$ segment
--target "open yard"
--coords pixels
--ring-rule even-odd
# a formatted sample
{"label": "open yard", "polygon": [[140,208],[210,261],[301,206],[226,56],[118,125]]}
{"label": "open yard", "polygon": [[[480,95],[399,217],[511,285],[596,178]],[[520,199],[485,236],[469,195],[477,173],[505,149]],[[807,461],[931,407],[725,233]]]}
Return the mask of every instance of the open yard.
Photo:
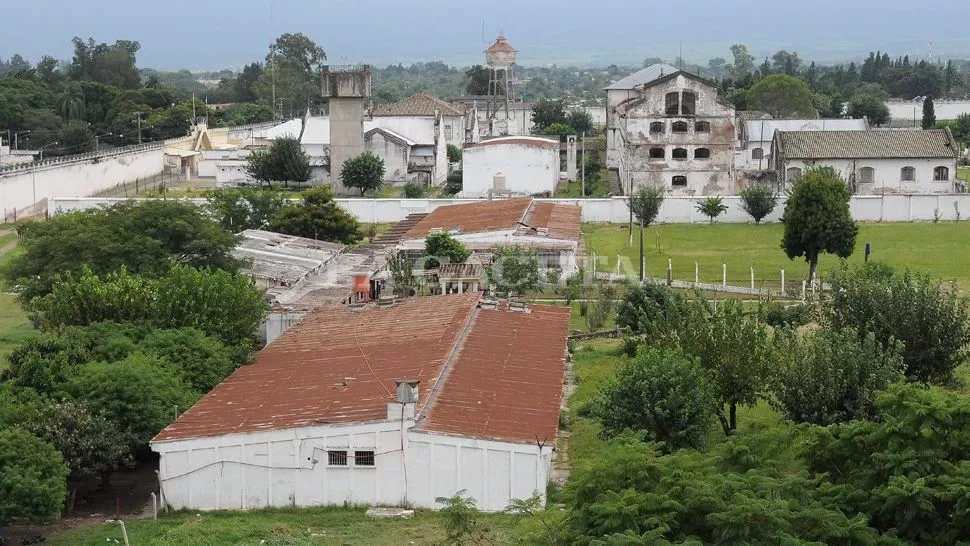
{"label": "open yard", "polygon": [[[780,269],[784,268],[787,282],[796,282],[807,277],[808,268],[803,259],[789,260],[780,246],[783,229],[782,224],[697,224],[693,225],[667,224],[647,228],[644,232],[647,274],[654,277],[665,277],[668,259],[672,261],[674,279],[693,280],[696,259],[702,282],[721,282],[723,262],[727,264],[728,283],[743,286],[750,284],[750,266],[755,268],[756,285],[776,289],[780,279]],[[954,280],[965,290],[970,289],[970,271],[966,258],[970,249],[970,222],[942,221],[938,223],[885,223],[861,224],[855,252],[849,259],[849,263],[863,263],[866,242],[872,242],[872,259],[899,269],[909,268],[926,272],[947,281]],[[628,275],[637,275],[639,229],[635,228],[633,246],[629,246],[629,233],[625,225],[584,224],[587,253],[596,252],[598,271],[616,271],[617,254],[621,255],[621,271]],[[824,254],[820,261],[820,272],[824,272],[838,265],[838,258]]]}

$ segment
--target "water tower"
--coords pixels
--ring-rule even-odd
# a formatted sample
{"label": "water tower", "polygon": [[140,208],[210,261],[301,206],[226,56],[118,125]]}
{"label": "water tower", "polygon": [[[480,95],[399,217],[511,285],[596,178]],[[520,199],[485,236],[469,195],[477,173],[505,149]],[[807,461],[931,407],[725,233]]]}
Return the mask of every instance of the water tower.
{"label": "water tower", "polygon": [[347,189],[340,178],[340,172],[345,161],[364,152],[363,125],[365,101],[371,97],[371,71],[369,65],[355,65],[353,66],[324,66],[322,72],[322,88],[323,96],[329,99],[330,137],[330,171],[331,185],[336,193],[346,193]]}
{"label": "water tower", "polygon": [[505,117],[507,121],[510,116],[510,103],[513,99],[512,76],[512,70],[516,60],[516,51],[509,43],[501,33],[496,40],[485,52],[486,65],[490,72],[490,78],[488,92],[490,97],[488,109],[488,118],[493,120],[504,102]]}

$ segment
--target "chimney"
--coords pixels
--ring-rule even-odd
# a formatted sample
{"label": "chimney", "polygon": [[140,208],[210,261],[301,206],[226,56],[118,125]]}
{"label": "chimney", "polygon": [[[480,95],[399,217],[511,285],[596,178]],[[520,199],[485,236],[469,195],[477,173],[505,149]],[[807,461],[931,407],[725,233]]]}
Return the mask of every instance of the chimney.
{"label": "chimney", "polygon": [[387,404],[387,419],[390,421],[399,421],[405,419],[413,419],[415,415],[416,404],[418,399],[420,381],[415,379],[399,379],[395,381],[396,389],[395,402]]}

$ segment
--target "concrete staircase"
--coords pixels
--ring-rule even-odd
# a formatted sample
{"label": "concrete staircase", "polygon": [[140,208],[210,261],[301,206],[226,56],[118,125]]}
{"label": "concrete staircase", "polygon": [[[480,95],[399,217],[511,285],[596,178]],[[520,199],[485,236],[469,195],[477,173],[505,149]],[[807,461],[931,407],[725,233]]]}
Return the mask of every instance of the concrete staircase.
{"label": "concrete staircase", "polygon": [[407,232],[429,214],[425,213],[412,213],[402,220],[394,224],[389,231],[375,238],[372,244],[377,245],[395,245],[399,243]]}

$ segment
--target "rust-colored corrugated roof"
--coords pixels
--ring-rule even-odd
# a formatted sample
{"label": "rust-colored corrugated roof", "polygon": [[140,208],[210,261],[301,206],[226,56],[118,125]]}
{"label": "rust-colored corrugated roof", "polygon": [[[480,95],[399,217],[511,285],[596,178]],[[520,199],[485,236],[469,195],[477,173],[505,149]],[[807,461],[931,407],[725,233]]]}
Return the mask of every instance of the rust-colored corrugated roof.
{"label": "rust-colored corrugated roof", "polygon": [[512,441],[551,443],[555,440],[558,428],[564,371],[564,354],[570,314],[567,307],[533,306],[530,313],[482,309],[478,311],[440,390],[424,411],[424,418],[416,429],[449,434]]}
{"label": "rust-colored corrugated roof", "polygon": [[[334,423],[366,422],[386,419],[386,403],[394,401],[395,380],[405,377],[421,380],[422,394],[430,392],[453,351],[477,304],[477,293],[405,300],[388,309],[349,310],[346,306],[329,307],[310,315],[258,354],[254,363],[240,368],[155,437],[154,442]],[[417,406],[419,411],[428,397],[424,396]]]}
{"label": "rust-colored corrugated roof", "polygon": [[466,111],[426,92],[420,92],[397,102],[380,105],[375,105],[372,111],[372,116],[433,116],[439,112],[443,116],[464,116]]}
{"label": "rust-colored corrugated roof", "polygon": [[578,241],[580,237],[580,229],[582,209],[580,206],[546,202],[534,202],[526,216],[525,223],[531,227],[548,229],[549,235],[556,238]]}
{"label": "rust-colored corrugated roof", "polygon": [[517,229],[523,219],[533,199],[527,198],[485,201],[439,207],[411,228],[403,238],[404,240],[425,238],[435,228],[439,228],[446,232],[460,227],[463,234]]}

